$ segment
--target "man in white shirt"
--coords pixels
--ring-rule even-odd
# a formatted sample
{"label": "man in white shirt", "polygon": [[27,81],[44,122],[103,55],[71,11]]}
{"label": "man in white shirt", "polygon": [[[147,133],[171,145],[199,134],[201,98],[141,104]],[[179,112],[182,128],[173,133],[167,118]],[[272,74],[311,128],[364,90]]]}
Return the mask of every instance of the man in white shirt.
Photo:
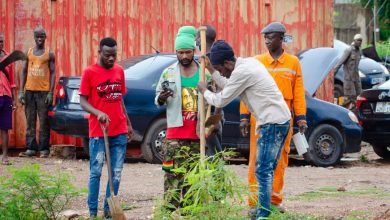
{"label": "man in white shirt", "polygon": [[256,119],[256,132],[261,134],[257,142],[256,177],[259,183],[259,201],[256,213],[256,218],[265,217],[270,216],[270,200],[274,170],[277,164],[280,154],[282,148],[289,130],[291,114],[285,101],[275,82],[264,66],[259,61],[254,58],[235,58],[233,49],[224,40],[219,40],[214,43],[211,49],[210,59],[212,66],[208,62],[206,65],[218,87],[223,89],[218,93],[214,93],[208,90],[206,83],[199,83],[198,88],[208,103],[222,109],[239,95]]}

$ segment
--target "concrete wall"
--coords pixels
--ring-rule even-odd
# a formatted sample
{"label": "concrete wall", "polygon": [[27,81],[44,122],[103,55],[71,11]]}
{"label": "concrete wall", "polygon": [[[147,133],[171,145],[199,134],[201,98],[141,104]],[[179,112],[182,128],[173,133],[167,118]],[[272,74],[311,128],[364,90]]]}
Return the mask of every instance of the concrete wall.
{"label": "concrete wall", "polygon": [[334,34],[335,38],[347,43],[351,43],[354,35],[358,33],[362,34],[363,39],[363,43],[371,42],[373,37],[372,32],[373,23],[369,24],[372,18],[372,13],[370,9],[366,9],[359,4],[335,4],[334,9]]}

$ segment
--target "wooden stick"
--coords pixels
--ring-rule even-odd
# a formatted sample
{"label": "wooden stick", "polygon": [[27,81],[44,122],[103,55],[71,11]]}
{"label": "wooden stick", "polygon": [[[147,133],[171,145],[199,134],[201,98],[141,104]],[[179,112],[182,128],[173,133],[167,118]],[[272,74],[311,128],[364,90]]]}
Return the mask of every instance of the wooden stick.
{"label": "wooden stick", "polygon": [[[205,146],[206,142],[205,137],[205,102],[202,94],[200,93],[199,92],[200,98],[200,127],[200,153],[201,163],[203,163],[205,156]],[[204,82],[205,80],[205,62],[204,57],[206,54],[206,33],[207,27],[203,26],[202,25],[199,29],[201,40],[201,64],[200,69],[200,82]]]}

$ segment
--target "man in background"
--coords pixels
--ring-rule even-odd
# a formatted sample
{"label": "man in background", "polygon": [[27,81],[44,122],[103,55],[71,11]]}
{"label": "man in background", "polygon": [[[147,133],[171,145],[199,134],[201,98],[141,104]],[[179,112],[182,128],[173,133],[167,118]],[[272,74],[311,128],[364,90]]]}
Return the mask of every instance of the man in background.
{"label": "man in background", "polygon": [[[53,97],[53,92],[56,78],[55,71],[55,55],[49,48],[45,46],[46,32],[42,27],[38,27],[34,31],[35,46],[29,49],[26,54],[27,58],[21,75],[20,86],[19,100],[22,105],[25,105],[25,112],[27,124],[26,141],[27,151],[20,153],[19,156],[26,157],[35,156],[39,150],[41,158],[49,157],[50,131],[48,116],[48,108],[52,105]],[[37,143],[36,135],[37,119],[37,114],[39,118],[39,143]]]}
{"label": "man in background", "polygon": [[343,55],[340,59],[338,63],[335,67],[335,74],[343,64],[344,76],[344,82],[343,87],[344,97],[343,106],[351,110],[354,110],[356,106],[356,102],[357,96],[361,94],[362,89],[358,66],[361,58],[361,53],[360,49],[362,42],[362,37],[359,33],[354,36],[353,42],[350,47],[346,48]]}

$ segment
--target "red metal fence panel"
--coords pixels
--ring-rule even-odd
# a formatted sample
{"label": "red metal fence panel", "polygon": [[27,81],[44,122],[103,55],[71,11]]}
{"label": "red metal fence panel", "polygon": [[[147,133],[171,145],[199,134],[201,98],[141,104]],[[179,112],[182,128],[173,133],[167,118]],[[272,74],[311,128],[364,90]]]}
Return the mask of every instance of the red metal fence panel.
{"label": "red metal fence panel", "polygon": [[[293,53],[306,48],[325,46],[332,46],[333,38],[333,0],[292,0],[286,1],[274,0],[101,0],[1,0],[0,7],[0,31],[5,33],[6,42],[4,47],[8,50],[20,49],[25,51],[34,45],[33,36],[33,29],[41,24],[47,31],[47,44],[56,55],[56,65],[57,79],[61,76],[80,76],[83,68],[96,62],[99,39],[106,36],[112,36],[118,40],[118,60],[132,56],[154,52],[152,46],[161,51],[169,52],[173,51],[174,38],[178,28],[183,25],[190,25],[199,26],[204,23],[214,25],[217,30],[217,38],[227,40],[233,47],[239,56],[250,56],[265,52],[264,40],[259,31],[270,21],[282,21],[286,26],[289,34],[293,35],[293,43],[286,45],[286,50]],[[25,125],[24,109],[20,106],[14,115],[14,128],[10,133],[11,146],[24,147]],[[333,85],[331,77],[325,81],[325,85],[317,91],[317,97],[331,101],[333,97]],[[80,140],[73,138],[58,135],[53,132],[51,142],[56,143],[81,144]],[[16,67],[18,81],[22,64],[17,62]]]}

